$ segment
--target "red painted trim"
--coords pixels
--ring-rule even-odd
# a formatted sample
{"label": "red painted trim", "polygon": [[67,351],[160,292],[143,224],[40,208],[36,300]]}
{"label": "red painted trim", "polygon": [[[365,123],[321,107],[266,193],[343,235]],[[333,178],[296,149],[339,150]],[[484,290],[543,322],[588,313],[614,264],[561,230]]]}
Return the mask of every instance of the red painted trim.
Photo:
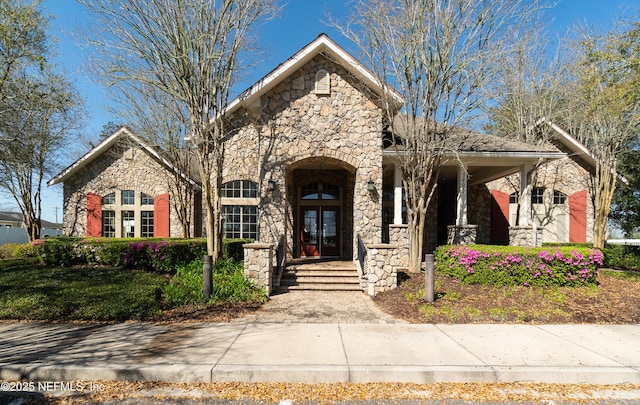
{"label": "red painted trim", "polygon": [[491,243],[501,243],[508,242],[509,238],[509,195],[498,190],[491,190]]}
{"label": "red painted trim", "polygon": [[569,234],[569,242],[586,242],[587,228],[586,224],[587,214],[587,190],[582,190],[569,196],[569,211],[570,215]]}
{"label": "red painted trim", "polygon": [[86,236],[98,237],[102,236],[102,197],[96,194],[88,193],[86,199],[87,199],[87,203],[86,209],[87,213],[86,228]]}
{"label": "red painted trim", "polygon": [[154,237],[170,237],[170,195],[167,193],[159,195],[154,198]]}

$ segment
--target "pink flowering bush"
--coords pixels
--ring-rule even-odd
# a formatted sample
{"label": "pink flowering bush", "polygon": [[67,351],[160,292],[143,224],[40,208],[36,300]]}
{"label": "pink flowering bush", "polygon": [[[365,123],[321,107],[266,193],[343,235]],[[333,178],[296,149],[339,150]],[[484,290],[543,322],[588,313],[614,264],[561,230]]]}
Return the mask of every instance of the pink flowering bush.
{"label": "pink flowering bush", "polygon": [[580,286],[596,283],[599,270],[603,263],[603,255],[599,250],[583,247],[555,247],[533,248],[483,245],[467,246],[458,245],[456,246],[441,246],[436,251],[436,270],[440,271],[449,276],[469,284],[547,286],[551,285],[566,286]]}

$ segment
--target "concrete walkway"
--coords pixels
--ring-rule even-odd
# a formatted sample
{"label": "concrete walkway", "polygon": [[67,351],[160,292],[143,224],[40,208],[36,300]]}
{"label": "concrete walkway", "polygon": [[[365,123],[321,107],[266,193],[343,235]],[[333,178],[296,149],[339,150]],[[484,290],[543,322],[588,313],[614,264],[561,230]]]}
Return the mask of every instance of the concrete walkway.
{"label": "concrete walkway", "polygon": [[242,322],[276,323],[407,323],[385,313],[377,307],[369,296],[363,293],[346,291],[297,291],[272,295],[269,301],[261,307],[259,311],[240,320]]}
{"label": "concrete walkway", "polygon": [[325,309],[318,309],[317,323],[298,323],[293,316],[275,323],[277,307],[285,302],[312,302],[311,297],[291,293],[274,299],[261,313],[226,324],[171,324],[127,323],[112,325],[84,325],[37,323],[0,323],[0,378],[23,381],[118,380],[127,379],[175,382],[201,381],[356,382],[512,382],[516,381],[607,384],[626,383],[640,384],[640,325],[418,325],[388,322],[383,317],[367,321],[378,310],[368,305],[370,298],[357,292],[352,296],[325,297],[325,302],[336,301],[340,306],[351,301],[354,308],[361,304],[363,319],[335,319],[330,323],[323,323],[331,318]]}

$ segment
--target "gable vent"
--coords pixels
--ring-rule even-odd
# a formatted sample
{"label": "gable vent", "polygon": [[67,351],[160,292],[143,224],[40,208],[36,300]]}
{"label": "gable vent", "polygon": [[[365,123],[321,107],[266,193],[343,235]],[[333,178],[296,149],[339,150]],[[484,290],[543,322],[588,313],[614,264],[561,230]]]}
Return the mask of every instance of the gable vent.
{"label": "gable vent", "polygon": [[321,95],[330,95],[330,78],[329,74],[326,70],[322,69],[318,70],[315,76],[315,93]]}

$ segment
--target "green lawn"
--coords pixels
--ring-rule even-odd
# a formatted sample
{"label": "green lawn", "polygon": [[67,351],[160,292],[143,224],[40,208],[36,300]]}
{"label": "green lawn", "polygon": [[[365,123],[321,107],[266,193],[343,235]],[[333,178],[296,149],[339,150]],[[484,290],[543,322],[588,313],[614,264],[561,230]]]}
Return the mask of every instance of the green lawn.
{"label": "green lawn", "polygon": [[148,272],[126,270],[110,267],[44,267],[35,261],[22,259],[0,260],[0,319],[41,320],[54,320],[121,321],[130,319],[141,320],[151,319],[161,313],[160,299],[162,288],[168,282],[166,277]]}

